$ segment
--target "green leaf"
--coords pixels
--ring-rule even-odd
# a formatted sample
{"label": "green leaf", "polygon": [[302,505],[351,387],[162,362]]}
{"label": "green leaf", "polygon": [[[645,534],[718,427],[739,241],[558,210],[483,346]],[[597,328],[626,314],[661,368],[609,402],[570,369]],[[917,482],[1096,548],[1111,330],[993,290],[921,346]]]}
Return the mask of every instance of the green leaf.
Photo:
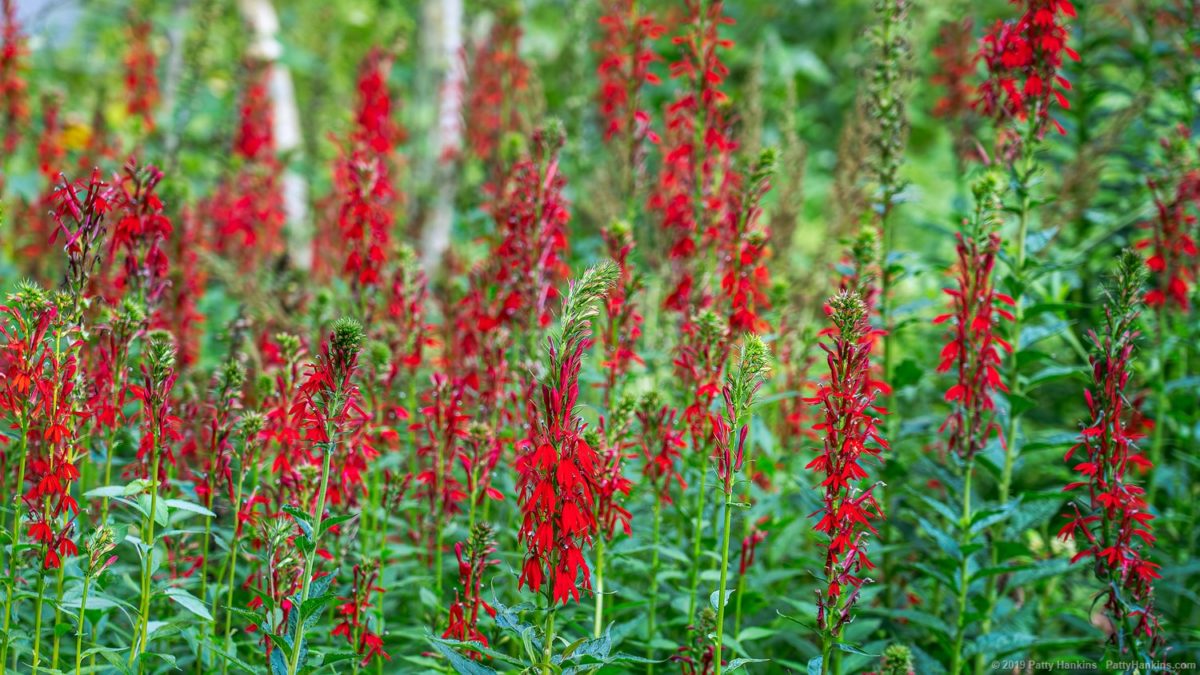
{"label": "green leaf", "polygon": [[84,497],[91,498],[110,498],[122,496],[127,496],[130,494],[126,491],[128,486],[120,486],[114,485],[95,488],[84,493]]}
{"label": "green leaf", "polygon": [[301,618],[306,619],[314,615],[314,613],[318,614],[329,604],[337,599],[337,596],[331,595],[322,595],[324,596],[310,598],[304,602],[301,608]]}
{"label": "green leaf", "polygon": [[199,599],[185,590],[178,588],[171,588],[166,591],[166,595],[172,600],[194,614],[208,621],[213,621],[213,617],[209,611]]}
{"label": "green leaf", "polygon": [[737,669],[745,666],[748,664],[753,663],[768,662],[770,659],[742,658],[738,658],[729,662],[725,667],[722,672],[732,672]]}
{"label": "green leaf", "polygon": [[807,668],[807,675],[822,675],[822,656],[815,656],[808,661]]}
{"label": "green leaf", "polygon": [[1018,502],[1014,501],[1005,506],[989,509],[983,509],[973,514],[970,527],[970,534],[975,535],[1008,518],[1014,511]]}
{"label": "green leaf", "polygon": [[843,642],[837,642],[833,645],[842,652],[873,658],[880,656],[879,654],[872,654],[864,651],[856,646]]}
{"label": "green leaf", "polygon": [[198,514],[208,517],[215,517],[216,514],[201,505],[183,500],[175,499],[167,499],[164,504],[171,509],[176,509]]}
{"label": "green leaf", "polygon": [[967,645],[964,651],[967,656],[973,656],[977,654],[982,654],[992,656],[1000,656],[1029,647],[1038,641],[1036,636],[1028,633],[1018,632],[992,632],[980,636],[971,643]]}
{"label": "green leaf", "polygon": [[459,654],[445,645],[440,643],[434,643],[435,648],[446,657],[453,669],[460,675],[496,675],[497,671],[491,668]]}
{"label": "green leaf", "polygon": [[325,534],[330,529],[335,526],[358,517],[358,514],[346,514],[342,515],[332,516],[322,521],[320,529],[319,536]]}
{"label": "green leaf", "polygon": [[961,560],[962,554],[956,541],[950,535],[940,528],[934,525],[924,518],[918,518],[918,524],[932,536],[944,553],[956,560]]}
{"label": "green leaf", "polygon": [[311,540],[313,534],[311,522],[311,516],[293,505],[288,505],[282,506],[282,510],[292,516],[301,528],[307,538]]}
{"label": "green leaf", "polygon": [[769,628],[760,626],[751,626],[742,630],[736,637],[737,642],[744,642],[771,637],[779,633],[778,629]]}

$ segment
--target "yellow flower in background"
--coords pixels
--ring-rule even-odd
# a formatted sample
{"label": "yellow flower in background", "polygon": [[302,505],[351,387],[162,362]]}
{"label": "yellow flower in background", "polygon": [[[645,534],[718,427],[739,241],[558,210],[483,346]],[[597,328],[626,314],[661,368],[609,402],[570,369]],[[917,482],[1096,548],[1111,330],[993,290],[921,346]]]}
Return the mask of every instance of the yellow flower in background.
{"label": "yellow flower in background", "polygon": [[92,130],[89,125],[79,120],[69,120],[64,126],[61,132],[61,138],[62,144],[66,149],[74,151],[79,151],[87,148],[92,137]]}

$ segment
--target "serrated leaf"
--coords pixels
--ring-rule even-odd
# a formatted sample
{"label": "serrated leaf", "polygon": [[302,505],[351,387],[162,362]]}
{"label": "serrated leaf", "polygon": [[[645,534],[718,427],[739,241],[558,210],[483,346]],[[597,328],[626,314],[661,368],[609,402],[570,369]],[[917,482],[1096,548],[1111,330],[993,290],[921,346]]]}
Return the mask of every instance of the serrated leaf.
{"label": "serrated leaf", "polygon": [[[313,537],[313,533],[310,516],[299,509],[292,505],[284,505],[282,510],[292,516],[301,529],[306,538],[310,543]],[[311,553],[311,546],[305,553]]]}
{"label": "serrated leaf", "polygon": [[815,656],[808,661],[807,668],[807,675],[822,675],[822,656]]}
{"label": "serrated leaf", "polygon": [[358,517],[358,514],[344,514],[342,515],[332,516],[323,520],[321,524],[319,535],[324,535],[327,531],[333,527],[351,520]]}
{"label": "serrated leaf", "polygon": [[722,672],[732,672],[737,669],[745,666],[748,664],[753,663],[768,662],[770,659],[744,658],[738,658],[729,662],[724,668]]}

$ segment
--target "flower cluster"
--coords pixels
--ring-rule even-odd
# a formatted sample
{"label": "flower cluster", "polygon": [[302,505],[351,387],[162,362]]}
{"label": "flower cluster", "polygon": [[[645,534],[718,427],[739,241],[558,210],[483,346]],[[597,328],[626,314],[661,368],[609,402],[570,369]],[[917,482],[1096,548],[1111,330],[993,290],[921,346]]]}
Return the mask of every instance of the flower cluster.
{"label": "flower cluster", "polygon": [[937,43],[932,52],[938,64],[936,72],[931,76],[931,83],[941,87],[944,91],[932,110],[935,116],[951,119],[957,119],[969,111],[976,92],[970,80],[976,71],[978,56],[973,50],[973,37],[974,21],[970,16],[957,21],[946,22],[939,26]]}
{"label": "flower cluster", "polygon": [[531,75],[529,65],[519,56],[522,32],[518,18],[511,12],[502,12],[497,17],[488,35],[469,60],[464,110],[467,114],[464,123],[468,149],[487,166],[486,176],[494,182],[502,160],[499,156],[502,144],[508,134],[522,129],[522,95],[528,89]]}
{"label": "flower cluster", "polygon": [[1062,134],[1066,133],[1061,124],[1050,115],[1053,103],[1067,110],[1069,103],[1064,93],[1070,89],[1069,81],[1060,73],[1066,56],[1078,62],[1079,55],[1066,44],[1070,35],[1065,21],[1076,16],[1075,10],[1070,0],[1011,0],[1022,9],[1022,16],[1014,21],[998,21],[983,39],[979,56],[988,70],[988,79],[979,86],[975,106],[983,115],[997,119],[1013,118],[1024,121],[1032,115],[1034,128],[1039,136],[1050,123]]}
{"label": "flower cluster", "polygon": [[27,99],[27,85],[21,72],[24,68],[24,59],[27,53],[24,37],[16,17],[16,0],[3,0],[2,11],[4,24],[0,38],[0,117],[3,127],[3,146],[6,154],[12,154],[18,145],[29,117],[29,111]]}
{"label": "flower cluster", "polygon": [[722,294],[729,304],[729,323],[731,330],[763,332],[769,327],[761,315],[764,309],[769,308],[768,290],[770,286],[769,269],[766,264],[766,250],[767,234],[758,223],[762,210],[761,201],[769,187],[769,182],[774,170],[776,158],[774,149],[765,149],[760,155],[751,169],[745,186],[741,189],[739,206],[731,214],[732,224],[721,282]]}
{"label": "flower cluster", "polygon": [[233,155],[239,162],[235,173],[220,185],[212,196],[207,209],[215,225],[215,248],[221,254],[248,265],[260,264],[283,251],[283,233],[286,217],[280,178],[282,167],[275,153],[274,118],[269,88],[272,72],[270,64],[251,60],[244,68],[242,90],[238,107],[238,122],[233,145]]}
{"label": "flower cluster", "polygon": [[726,495],[731,495],[734,475],[742,470],[749,428],[748,413],[769,369],[768,362],[769,354],[763,341],[754,334],[747,334],[744,339],[738,368],[729,374],[721,392],[724,404],[724,415],[714,415],[710,417],[712,426],[716,460],[716,472],[723,482]]}
{"label": "flower cluster", "polygon": [[692,398],[684,410],[683,419],[689,430],[693,449],[697,451],[708,445],[712,402],[720,391],[720,382],[729,359],[731,346],[727,324],[713,311],[705,310],[683,325],[681,337],[673,363],[677,375]]}
{"label": "flower cluster", "polygon": [[516,463],[518,500],[523,515],[519,538],[527,547],[518,587],[529,586],[535,593],[549,580],[551,601],[565,604],[569,598],[579,599],[579,577],[584,588],[590,588],[589,572],[581,550],[596,536],[598,526],[592,508],[599,468],[596,451],[583,440],[584,423],[576,413],[583,353],[590,342],[590,322],[597,312],[596,305],[617,280],[619,270],[615,263],[607,262],[588,270],[569,290],[564,304],[561,334],[551,342],[547,376],[527,402],[530,427],[529,436],[520,445],[520,455]]}
{"label": "flower cluster", "polygon": [[650,483],[656,499],[663,504],[672,504],[671,485],[677,483],[681,492],[686,491],[687,485],[679,469],[680,451],[688,446],[683,437],[683,431],[676,426],[678,411],[660,402],[656,393],[652,391],[643,396],[636,414],[641,430],[638,436],[638,444],[644,460],[643,474]]}
{"label": "flower cluster", "polygon": [[1147,226],[1152,235],[1136,244],[1137,249],[1150,249],[1146,263],[1151,272],[1150,288],[1145,295],[1145,303],[1152,308],[1163,308],[1170,305],[1185,312],[1190,306],[1190,293],[1195,284],[1196,262],[1200,255],[1194,233],[1200,208],[1200,161],[1188,155],[1193,152],[1190,131],[1181,128],[1175,141],[1164,140],[1163,144],[1174,162],[1180,165],[1173,170],[1179,174],[1169,181],[1151,179],[1147,182],[1154,197],[1155,217]]}
{"label": "flower cluster", "polygon": [[649,209],[658,214],[661,226],[667,235],[672,266],[671,290],[664,301],[665,307],[687,314],[706,303],[703,289],[699,289],[701,297],[694,297],[698,290],[691,262],[697,255],[704,237],[712,237],[726,225],[732,200],[732,155],[737,146],[724,105],[728,97],[721,88],[729,70],[721,60],[720,50],[732,47],[733,41],[720,37],[720,26],[733,23],[724,13],[724,3],[687,0],[688,17],[684,25],[685,33],[673,38],[673,43],[681,48],[681,57],[670,64],[671,77],[683,83],[680,94],[666,109],[662,167],[659,173],[658,184],[649,201]]}
{"label": "flower cluster", "polygon": [[[474,527],[465,546],[461,541],[455,545],[461,588],[450,607],[448,625],[442,637],[465,641],[477,642],[486,647],[489,643],[487,637],[478,628],[479,613],[481,608],[492,617],[496,616],[496,610],[482,599],[483,577],[488,567],[499,565],[500,561],[491,557],[496,550],[491,526],[485,523],[478,523]],[[482,656],[477,653],[471,653],[477,657]]]}
{"label": "flower cluster", "polygon": [[499,198],[492,208],[492,214],[502,238],[494,249],[492,280],[497,290],[490,326],[485,323],[483,330],[502,324],[510,324],[519,329],[535,326],[544,328],[550,324],[552,301],[558,297],[557,283],[566,277],[567,269],[564,261],[568,248],[566,225],[570,218],[569,206],[563,194],[567,182],[561,171],[559,154],[565,142],[561,124],[551,123],[536,133],[533,140],[534,155],[516,163],[509,173]]}
{"label": "flower cluster", "polygon": [[873,496],[874,484],[863,489],[860,484],[870,476],[861,463],[866,458],[881,460],[881,452],[889,447],[879,431],[875,401],[880,392],[870,381],[870,333],[866,308],[861,298],[854,292],[843,291],[829,300],[826,310],[836,330],[821,347],[826,352],[829,374],[814,397],[806,400],[821,407],[822,417],[813,428],[823,435],[823,446],[817,457],[805,466],[822,477],[823,505],[817,512],[821,517],[814,529],[830,537],[824,564],[825,589],[817,591],[818,628],[835,637],[852,618],[851,612],[865,580],[861,571],[875,568],[866,555],[868,535],[878,532],[870,522],[883,517],[881,508]]}
{"label": "flower cluster", "polygon": [[172,234],[173,226],[156,191],[163,177],[162,171],[152,165],[140,166],[130,157],[119,176],[115,177],[107,200],[116,220],[111,236],[108,258],[110,265],[118,254],[123,254],[122,272],[111,281],[112,287],[106,293],[110,304],[116,304],[116,298],[129,289],[154,312],[169,283],[169,264],[164,246]]}
{"label": "flower cluster", "polygon": [[631,265],[630,257],[634,244],[631,227],[627,221],[617,221],[603,231],[603,235],[610,258],[616,262],[621,270],[618,282],[608,296],[605,305],[606,324],[604,346],[605,358],[601,365],[606,371],[604,390],[607,407],[611,410],[619,383],[625,377],[634,363],[642,364],[644,360],[637,354],[637,344],[642,334],[643,317],[632,297],[641,287],[641,280],[635,277]]}
{"label": "flower cluster", "polygon": [[969,230],[957,233],[955,277],[956,287],[944,291],[952,300],[952,312],[935,317],[934,325],[953,321],[948,330],[948,340],[941,352],[938,372],[954,372],[957,380],[945,393],[945,400],[954,407],[938,432],[949,431],[948,447],[965,460],[983,449],[989,436],[994,433],[1004,441],[1000,427],[991,417],[994,409],[994,391],[1008,391],[999,374],[1003,364],[1001,350],[1011,352],[1012,347],[995,333],[1001,319],[1013,320],[1013,313],[997,304],[1016,307],[1013,298],[995,290],[992,274],[1001,245],[1000,236],[994,231],[999,204],[996,178],[989,173],[974,186],[976,208]]}
{"label": "flower cluster", "polygon": [[141,119],[146,131],[154,130],[154,111],[159,99],[159,90],[157,74],[157,58],[151,43],[153,24],[148,20],[136,20],[129,26],[129,38],[128,49],[124,58],[124,80],[128,111],[130,115]]}
{"label": "flower cluster", "polygon": [[334,189],[339,198],[337,220],[346,256],[342,271],[360,295],[360,302],[365,302],[364,289],[379,287],[384,283],[383,270],[390,251],[394,203],[398,196],[392,183],[392,154],[396,144],[402,140],[402,131],[392,120],[392,96],[387,83],[392,59],[376,48],[368,54],[361,67],[357,86],[358,96],[354,128],[334,168]]}
{"label": "flower cluster", "polygon": [[604,35],[598,47],[599,63],[597,67],[600,110],[605,141],[610,141],[618,137],[631,154],[626,160],[632,165],[637,164],[636,155],[643,139],[656,144],[658,137],[650,128],[650,114],[640,106],[643,86],[659,84],[660,79],[650,68],[658,58],[651,45],[666,32],[666,28],[658,23],[652,14],[642,13],[636,0],[607,0],[604,4],[605,14],[598,19]]}
{"label": "flower cluster", "polygon": [[365,667],[373,658],[380,657],[390,661],[390,657],[384,650],[381,636],[371,630],[371,618],[368,613],[373,609],[372,594],[383,593],[385,589],[379,586],[379,567],[365,568],[357,563],[353,568],[352,595],[341,598],[337,610],[340,620],[331,633],[333,637],[343,636],[361,659],[360,667]]}
{"label": "flower cluster", "polygon": [[1142,435],[1130,428],[1131,411],[1125,394],[1132,372],[1132,357],[1137,338],[1138,305],[1145,273],[1141,259],[1130,251],[1121,258],[1114,288],[1110,289],[1105,311],[1106,322],[1102,334],[1091,331],[1091,386],[1084,390],[1089,416],[1078,441],[1064,456],[1068,463],[1081,454],[1085,455],[1073,466],[1080,479],[1065,486],[1067,492],[1085,492],[1072,505],[1074,513],[1066,516],[1069,521],[1059,532],[1059,538],[1076,540],[1079,549],[1071,562],[1091,557],[1098,580],[1102,583],[1106,609],[1115,628],[1112,639],[1122,650],[1133,649],[1133,656],[1151,654],[1161,642],[1158,619],[1154,609],[1153,582],[1160,577],[1158,564],[1146,558],[1147,549],[1155,542],[1151,524],[1154,517],[1143,497],[1145,490],[1134,482],[1129,470],[1132,465],[1148,472],[1154,467],[1135,445]]}

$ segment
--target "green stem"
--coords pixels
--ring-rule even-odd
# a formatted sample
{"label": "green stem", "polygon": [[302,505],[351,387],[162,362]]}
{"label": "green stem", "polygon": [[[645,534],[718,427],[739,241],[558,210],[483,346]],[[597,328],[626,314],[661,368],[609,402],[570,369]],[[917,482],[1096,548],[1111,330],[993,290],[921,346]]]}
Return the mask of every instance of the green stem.
{"label": "green stem", "polygon": [[718,599],[718,611],[716,631],[716,653],[714,665],[716,675],[720,675],[722,671],[722,662],[723,640],[729,553],[732,512],[732,500],[731,480],[727,479],[726,484],[724,510],[724,522],[722,548],[722,558]]}
{"label": "green stem", "polygon": [[604,580],[605,558],[605,539],[602,533],[597,539],[595,548],[597,553],[595,574],[596,582],[594,595],[596,599],[595,604],[593,634],[595,638],[599,638],[603,630]]}
{"label": "green stem", "polygon": [[688,615],[688,625],[694,625],[697,607],[697,602],[702,541],[703,533],[703,518],[706,496],[707,464],[706,455],[701,470],[701,477],[697,497],[695,519],[693,534],[693,549],[692,564],[690,572],[690,597]]}
{"label": "green stem", "polygon": [[554,630],[555,609],[554,601],[550,599],[550,603],[548,608],[543,637],[544,641],[541,668],[542,675],[550,675],[552,672],[552,665]]}
{"label": "green stem", "polygon": [[832,634],[825,632],[822,637],[821,675],[831,675],[836,672],[832,665],[832,661],[831,657],[835,638]]}
{"label": "green stem", "polygon": [[960,533],[960,552],[961,558],[957,606],[955,645],[952,654],[951,675],[960,675],[963,663],[963,647],[966,625],[966,611],[969,592],[969,557],[963,550],[970,544],[971,501],[973,460],[968,460],[965,467],[962,503],[962,515],[959,523]]}
{"label": "green stem", "polygon": [[58,670],[59,659],[60,655],[61,636],[56,627],[61,623],[62,615],[62,600],[64,588],[64,566],[60,564],[57,571],[54,619],[54,636],[52,644],[51,669]]}
{"label": "green stem", "polygon": [[75,675],[80,675],[81,671],[83,654],[83,638],[85,630],[85,611],[87,604],[91,578],[85,572],[81,597],[81,602],[77,620],[76,646],[75,655]]}
{"label": "green stem", "polygon": [[[656,493],[653,514],[653,530],[652,539],[653,543],[651,556],[649,601],[647,628],[647,658],[653,658],[653,647],[648,644],[654,639],[659,582],[658,575],[660,565],[659,548],[661,529],[661,500]],[[646,672],[652,675],[654,664],[650,663]]]}
{"label": "green stem", "polygon": [[[300,598],[296,611],[300,611],[308,599],[309,592],[318,542],[320,536],[332,458],[334,450],[334,443],[330,442],[329,446],[325,448],[323,459],[321,480],[318,496],[318,501],[313,516],[313,553],[306,556],[304,573]],[[289,675],[296,675],[300,672],[299,661],[306,621],[302,618],[297,621],[296,634],[293,638],[292,654],[289,663]],[[332,431],[327,431],[327,437],[333,437]]]}
{"label": "green stem", "polygon": [[135,644],[130,655],[130,666],[138,656],[146,651],[146,643],[148,636],[148,630],[150,602],[150,594],[152,586],[152,570],[155,542],[155,534],[159,468],[160,456],[157,436],[152,434],[151,451],[151,471],[149,477],[151,495],[149,512],[144,524],[146,535],[143,542],[145,548],[141,584],[141,604],[138,625],[135,635]]}
{"label": "green stem", "polygon": [[12,493],[11,500],[14,516],[8,562],[8,570],[4,608],[3,631],[3,640],[0,644],[0,671],[2,671],[7,660],[13,606],[16,604],[15,593],[16,566],[17,558],[16,549],[19,540],[20,526],[20,496],[23,490],[27,463],[26,459],[28,424],[23,414],[17,448],[15,455],[19,466],[16,486]]}
{"label": "green stem", "polygon": [[[207,574],[211,541],[211,532],[212,518],[206,518],[204,536],[202,543],[202,560],[200,580],[200,598],[202,603],[207,600]],[[195,667],[196,675],[202,675],[204,668],[204,659],[206,648],[205,642],[200,642]],[[215,613],[212,613],[213,618],[205,632],[210,634],[215,628]],[[214,504],[211,495],[206,506],[211,511]]]}
{"label": "green stem", "polygon": [[[240,513],[245,475],[245,466],[239,468],[239,479],[236,487],[233,507],[234,511],[234,527],[226,563],[228,574],[226,588],[226,605],[223,638],[224,650],[226,657],[232,653],[232,615],[233,599],[236,577],[236,568],[240,534]],[[221,658],[221,675],[226,675],[229,659]],[[214,597],[214,607],[211,613],[216,617],[216,597]]]}
{"label": "green stem", "polygon": [[[1153,467],[1161,467],[1163,459],[1164,433],[1170,403],[1166,391],[1167,372],[1166,368],[1169,355],[1166,343],[1166,314],[1160,307],[1157,313],[1157,344],[1158,376],[1155,385],[1155,402],[1154,413],[1158,421],[1154,424],[1150,458]],[[1153,505],[1158,483],[1152,475],[1148,481],[1146,503]]]}
{"label": "green stem", "polygon": [[[37,589],[37,595],[35,605],[35,625],[33,639],[32,662],[32,674],[36,675],[39,669],[40,661],[41,630],[42,624],[42,613],[44,601],[45,579],[46,577],[44,568],[39,570]],[[44,547],[42,557],[46,556]]]}

